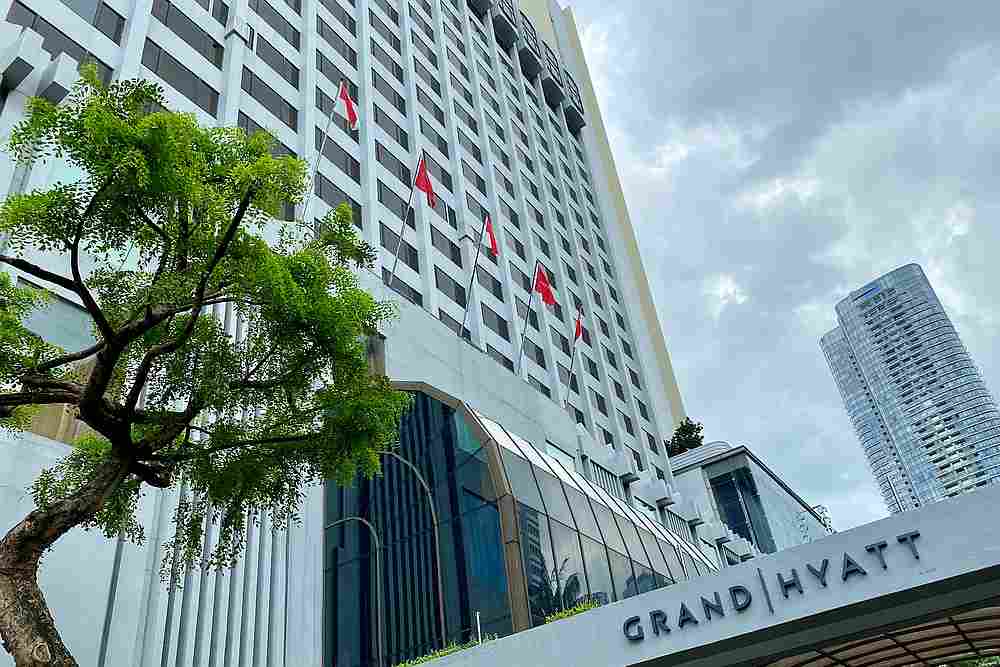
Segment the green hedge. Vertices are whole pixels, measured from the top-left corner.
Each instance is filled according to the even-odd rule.
[[[427,663],[432,661],[476,646],[480,643],[476,640],[472,640],[463,644],[453,643],[444,648],[423,656],[418,657],[402,663],[398,663],[395,667],[413,667]],[[482,643],[496,639],[498,635],[483,635]]]
[[[573,607],[551,614],[545,618],[545,623],[549,623],[568,618],[595,608],[601,605],[594,601],[583,601]]]

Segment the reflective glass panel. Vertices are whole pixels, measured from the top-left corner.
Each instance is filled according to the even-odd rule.
[[[603,539],[602,535],[598,527],[591,508],[590,503],[585,495],[574,488],[564,485],[564,487],[569,503],[573,510],[573,514],[576,521],[577,527],[582,534],[591,538],[599,541]]]
[[[606,604],[614,600],[614,593],[605,546],[600,542],[581,535],[583,554],[587,572],[590,591],[590,599],[601,604]]]
[[[584,599],[588,592],[586,575],[577,532],[568,526],[553,519],[550,524],[551,531],[555,552],[555,567],[559,601],[563,608],[570,608]]]
[[[544,624],[545,617],[560,610],[557,582],[554,579],[553,559],[547,517],[542,513],[523,503],[519,503],[520,536],[524,569],[533,626]]]
[[[616,600],[620,600],[635,594],[634,587],[632,593],[626,593],[629,589],[629,584],[634,581],[634,576],[630,561],[626,556],[619,552],[609,549],[608,552],[612,575],[616,591]]]
[[[514,495],[520,502],[528,504],[537,511],[544,511],[545,508],[529,463],[524,459],[509,450],[501,448],[501,458]]]

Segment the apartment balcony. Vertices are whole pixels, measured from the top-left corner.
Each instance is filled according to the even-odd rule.
[[[629,456],[622,451],[607,445],[599,444],[589,438],[580,438],[580,454],[589,458],[593,462],[620,478],[626,486],[639,478],[633,471],[634,464]]]
[[[679,498],[679,501],[671,509],[672,512],[688,523],[691,528],[695,528],[704,524],[705,520],[700,510],[692,500],[687,498]]]
[[[584,107],[578,86],[570,74],[565,70],[564,73],[568,97],[563,106],[564,113],[570,133],[577,134],[586,124]]]
[[[491,0],[467,0],[468,5],[476,15],[477,17],[481,18],[486,15],[492,4]]]
[[[498,43],[506,50],[511,48],[517,40],[518,32],[517,10],[515,8],[512,0],[497,0],[493,14],[493,22],[496,39]]]
[[[542,83],[543,91],[546,101],[550,107],[557,109],[566,96],[564,88],[563,70],[557,55],[548,44],[542,41],[544,56],[544,66],[542,70]]]
[[[665,481],[658,478],[648,469],[641,473],[638,483],[634,484],[632,488],[633,495],[640,498],[649,505],[663,508],[674,504],[675,500],[676,494]]]
[[[541,72],[543,65],[543,60],[540,42],[536,30],[528,17],[521,11],[521,25],[519,51],[522,71],[530,82]]]

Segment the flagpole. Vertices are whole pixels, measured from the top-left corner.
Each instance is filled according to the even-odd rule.
[[[399,254],[403,240],[403,235],[405,231],[406,223],[410,211],[412,207],[412,201],[414,193],[416,189],[415,185],[420,163],[424,158],[424,152],[422,149],[415,172],[410,194],[406,209],[404,215],[394,254],[394,259],[388,285],[392,290],[395,277],[396,269],[398,265]]]
[[[572,389],[573,374],[575,369],[575,358],[576,360],[575,350],[578,339],[575,334],[575,325],[574,328],[574,339],[571,348],[571,365],[569,371],[566,399],[564,402],[564,410],[568,405],[568,399]],[[582,309],[578,309],[578,316],[577,321],[580,322],[580,326],[582,327]]]
[[[538,266],[541,262],[537,259],[532,274],[532,288],[530,293],[523,327],[517,366],[520,372],[523,358],[524,343],[531,313],[531,307],[535,290],[535,281],[537,277]],[[515,313],[516,311],[516,300],[515,302]]]
[[[488,214],[484,218],[483,224],[479,238],[477,242],[477,249],[468,286],[466,290],[466,294],[467,302],[461,325],[458,334],[460,338],[463,336],[469,308],[471,305],[471,292],[478,268],[478,259],[481,253],[483,237],[485,233],[487,221],[490,219]]]
[[[315,184],[318,171],[318,165],[323,153],[333,122],[334,116],[336,112],[337,103],[335,99],[328,117],[326,128],[312,169],[311,178],[312,190],[304,205],[302,217],[303,224],[307,224],[308,213],[312,199],[315,197]],[[340,86],[344,86],[344,81],[342,78]]]
[[[568,407],[568,402],[569,396],[572,391],[572,384],[576,357],[575,353],[576,341],[575,339],[573,345],[571,348],[571,365],[569,371],[569,376],[567,388],[566,398],[564,401],[564,409]]]

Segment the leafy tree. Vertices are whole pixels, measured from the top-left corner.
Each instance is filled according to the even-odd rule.
[[[669,456],[674,456],[699,447],[703,444],[703,425],[699,422],[695,422],[688,417],[685,417],[678,426],[669,442],[667,447]]]
[[[965,660],[955,663],[953,663],[952,667],[987,667],[1000,666],[1000,657],[988,657],[986,658],[981,658]]]
[[[270,246],[262,237],[283,201],[301,201],[307,174],[302,160],[272,156],[273,139],[263,132],[249,136],[238,128],[202,128],[193,116],[165,111],[160,87],[138,79],[102,86],[91,69],[59,107],[39,98],[29,101],[25,120],[11,133],[10,150],[20,162],[61,158],[82,172],[81,180],[7,198],[0,209],[0,233],[9,235],[8,249],[0,261],[40,282],[76,294],[92,320],[95,344],[84,350],[63,350],[39,340],[24,327],[24,317],[44,300],[37,291],[16,286],[0,271],[0,427],[23,430],[37,405],[69,404],[88,429],[64,461],[41,475],[31,488],[36,507],[0,541],[0,633],[17,665],[76,664],[59,635],[36,579],[40,557],[76,525],[141,542],[144,533],[135,512],[143,487],[183,487],[175,531],[163,561],[230,567],[242,550],[248,522],[267,511],[279,527],[293,519],[307,485],[378,470],[378,450],[391,446],[409,399],[367,368],[366,341],[393,314],[390,304],[379,302],[360,288],[352,268],[372,265],[373,250],[354,236],[349,206],[343,205],[312,230],[284,224]],[[207,521],[217,525],[218,545],[202,563],[201,538]],[[39,264],[40,251],[62,253],[64,272]],[[85,277],[81,264],[85,256],[94,267]]]

